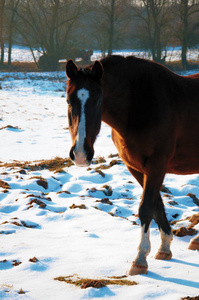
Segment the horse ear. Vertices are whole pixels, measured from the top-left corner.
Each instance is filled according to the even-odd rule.
[[[103,67],[100,61],[96,60],[91,70],[91,74],[98,80],[100,80],[103,74]]]
[[[69,59],[66,64],[66,74],[69,79],[73,79],[77,74],[78,70],[76,65],[75,64],[72,59]]]

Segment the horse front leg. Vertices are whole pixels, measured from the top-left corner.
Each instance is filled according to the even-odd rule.
[[[145,224],[141,226],[141,238],[140,243],[137,250],[138,250],[137,256],[136,257],[132,264],[132,265],[128,273],[130,275],[146,274],[148,269],[148,266],[146,258],[150,252],[151,248],[150,243],[149,233],[150,235],[149,225],[148,228],[146,224]]]
[[[190,243],[188,247],[188,249],[193,250],[199,250],[199,235],[197,235],[197,236],[192,239],[191,239]]]
[[[146,274],[147,272],[148,266],[146,258],[150,252],[151,248],[150,243],[150,226],[153,216],[153,209],[151,204],[150,206],[150,200],[148,194],[149,193],[145,193],[141,202],[139,209],[139,216],[141,223],[141,236],[140,243],[138,247],[138,252],[136,257],[132,264],[131,268],[129,271],[129,275]]]
[[[171,259],[172,255],[170,248],[171,243],[173,235],[172,234],[171,228],[167,219],[166,216],[163,203],[160,196],[154,201],[154,205],[152,205],[151,209],[146,207],[145,210],[149,212],[150,210],[152,215],[153,210],[153,216],[155,220],[159,227],[161,240],[161,244],[159,249],[156,255],[155,254],[155,259],[163,260],[167,260]],[[141,228],[141,239],[140,244],[138,248],[138,253],[136,259],[135,259],[129,272],[129,275],[146,274],[148,267],[146,258],[150,251],[150,236],[149,232],[150,228],[149,219],[150,221],[151,216],[149,216],[148,225],[148,231],[145,223]],[[195,238],[196,240],[196,247],[199,246],[199,236]],[[194,240],[192,245],[195,247],[195,242]],[[143,204],[141,202],[141,207]],[[140,217],[141,219],[141,214]],[[198,248],[193,248],[196,249]]]

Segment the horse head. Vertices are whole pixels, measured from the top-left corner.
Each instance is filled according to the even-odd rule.
[[[79,69],[70,58],[66,65],[66,74],[68,78],[67,89],[68,116],[69,128],[72,140],[72,146],[70,152],[70,158],[74,161],[77,166],[87,166],[91,163],[94,153],[93,145],[99,132],[101,124],[101,115],[102,95],[101,80],[103,72],[103,68],[100,62],[96,60],[92,67],[88,67],[84,69]]]

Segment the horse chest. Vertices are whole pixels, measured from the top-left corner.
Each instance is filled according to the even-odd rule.
[[[121,158],[126,165],[127,166],[132,168],[140,172],[143,172],[144,164],[144,158],[143,151],[141,151],[140,152],[139,145],[131,139],[131,140],[129,143],[128,139],[123,138],[122,136],[118,134],[115,130],[112,129],[112,139],[118,151]]]

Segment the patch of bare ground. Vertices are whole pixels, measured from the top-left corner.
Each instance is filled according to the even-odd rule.
[[[191,222],[193,226],[197,225],[199,222],[199,213],[197,214],[195,214],[188,218],[190,222]]]
[[[18,292],[18,294],[25,294],[26,292],[22,290],[24,289],[21,288]]]
[[[70,194],[72,193],[66,190],[63,191],[59,191],[55,194]]]
[[[12,62],[11,66],[6,63],[5,62],[3,66],[0,67],[1,71],[10,72],[41,72],[41,71],[34,62]]]
[[[21,264],[22,262],[17,260],[13,260],[12,262],[13,266],[17,266]]]
[[[13,266],[15,267],[21,264],[21,263],[23,263],[18,260],[13,260],[12,263]],[[8,261],[5,259],[1,261],[0,262],[1,263],[5,263]]]
[[[0,67],[0,70],[6,72],[42,72],[43,70],[39,68],[35,62],[12,62],[11,66],[6,63],[4,63],[4,65]],[[61,71],[65,71],[65,68],[66,62],[59,62],[58,70]],[[76,62],[77,65],[81,67],[85,67],[87,65],[83,65],[82,62]]]
[[[26,209],[29,209],[33,207],[33,204],[37,204],[40,208],[45,208],[46,206],[46,204],[42,201],[38,199],[35,198],[35,199],[30,200],[29,204],[28,202],[27,204],[28,208]]]
[[[98,169],[97,170],[96,168],[95,173],[97,173],[103,177],[104,178],[105,177],[105,173]]]
[[[199,295],[194,297],[189,297],[189,296],[181,298],[181,300],[199,300]]]
[[[188,235],[191,236],[196,235],[198,231],[193,227],[199,223],[199,213],[196,214],[192,215],[191,217],[187,217],[185,220],[189,220],[189,221],[191,224],[187,227],[182,226],[178,229],[174,229],[173,231],[174,235],[181,237]],[[182,219],[180,220],[176,220],[171,222],[171,225],[174,225],[182,221],[183,221]]]
[[[106,184],[102,186],[99,190],[94,187],[89,189],[89,188],[86,189],[89,193],[90,194],[94,193],[98,191],[102,191],[106,196],[111,196],[113,192],[112,187]]]
[[[101,188],[103,189],[101,189],[106,196],[111,196],[113,192],[112,187],[106,184]]]
[[[11,66],[10,64],[9,66],[8,63],[4,63],[4,65],[0,67],[1,72],[2,71],[9,72],[40,72],[43,70],[39,68],[35,62],[12,62]],[[176,61],[170,61],[165,63],[165,66],[175,72],[177,72],[184,71],[180,60]],[[197,61],[189,60],[188,63],[188,70],[195,69],[196,69],[199,67]],[[63,71],[65,71],[65,68],[66,62],[59,62],[58,70]],[[87,66],[87,64],[86,64],[81,61],[75,63],[79,66],[77,67],[83,68]]]
[[[70,207],[70,209],[76,209],[77,208],[82,209],[86,209],[87,208],[84,204],[78,205],[72,204]]]
[[[164,185],[162,185],[161,190],[161,192],[168,194],[172,194],[170,190]]]
[[[45,189],[49,188],[48,187],[48,183],[46,179],[41,176],[35,176],[28,178],[31,179],[39,179],[36,181],[38,185],[43,187]]]
[[[47,169],[51,171],[60,172],[63,168],[72,166],[73,165],[72,161],[68,158],[64,158],[56,157],[55,158],[46,160],[41,160],[34,162],[27,161],[25,162],[15,161],[11,163],[5,163],[1,162],[0,165],[0,167],[11,168],[19,168],[32,171],[35,171]]]
[[[103,170],[108,169],[114,166],[115,165],[117,165],[122,164],[122,160],[118,159],[116,159],[118,160],[115,159],[111,160],[111,161],[108,165],[104,164],[102,164],[99,166],[95,168],[95,170],[96,172],[100,170]]]
[[[47,197],[31,194],[30,194],[25,197],[27,198],[33,198],[25,205],[29,206],[27,208],[27,210],[34,207],[32,206],[35,204],[36,204],[41,208],[45,208],[47,206],[44,201],[41,200],[43,200],[51,202],[53,200],[49,197]]]
[[[29,194],[25,197],[27,198],[31,198],[34,197],[32,198],[36,197],[35,198],[44,200],[52,202],[51,201],[53,200],[49,197],[48,197],[44,196],[46,197],[43,196],[31,194]]]
[[[192,193],[189,193],[185,196],[190,196],[188,197],[192,198],[193,202],[197,205],[199,206],[199,200],[196,196],[196,195]]]
[[[7,125],[8,126],[1,127],[0,130],[5,129],[9,129],[20,130],[22,129],[17,126]]]
[[[107,157],[109,158],[113,158],[118,157],[119,159],[119,154],[117,153],[115,154],[111,154]]]
[[[40,179],[38,179],[37,182],[38,185],[43,187],[45,189],[49,188],[48,187],[48,183],[46,179],[42,178]]]
[[[109,277],[105,279],[95,279],[85,278],[81,278],[75,275],[71,276],[62,276],[54,278],[54,280],[62,281],[63,282],[77,286],[83,289],[85,289],[89,287],[97,288],[101,288],[106,286],[109,285],[118,285],[125,286],[123,285],[130,286],[136,285],[138,284],[134,281],[132,281],[125,279],[128,276]]]
[[[36,224],[29,224],[26,222],[22,220],[20,221],[16,216],[15,218],[11,218],[11,220],[9,221],[5,221],[1,223],[0,224],[0,225],[7,224],[9,223],[19,227],[34,228],[40,227],[39,226],[39,225],[35,223]]]
[[[174,200],[170,200],[169,202],[168,200],[168,204],[170,204],[172,206],[180,205]],[[165,197],[167,197],[166,195]]]
[[[104,198],[100,200],[96,200],[96,202],[100,202],[104,204],[113,205],[113,204],[108,198]]]
[[[0,179],[0,187],[7,190],[7,189],[11,189],[10,185],[6,182]]]
[[[192,226],[187,227],[187,228],[183,226],[182,225],[179,229],[173,230],[173,234],[179,237],[188,236],[186,235],[192,236],[196,234],[197,232],[197,230],[193,228],[192,227]]]
[[[32,257],[34,258],[30,258],[29,261],[29,262],[36,263],[39,261],[36,257]]]
[[[106,163],[106,159],[105,158],[100,156],[101,157],[98,157],[94,159],[93,158],[92,164],[95,164]]]

